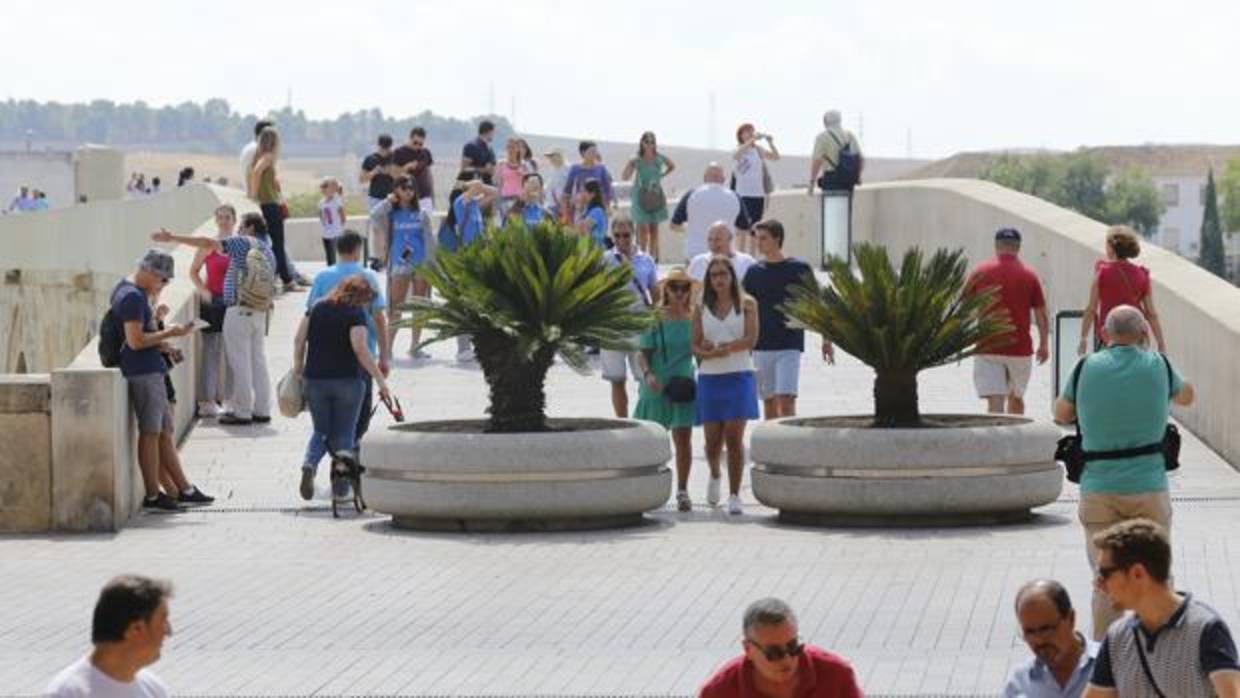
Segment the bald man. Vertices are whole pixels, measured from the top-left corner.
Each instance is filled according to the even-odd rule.
[[[743,280],[746,272],[755,262],[754,258],[748,254],[736,251],[733,246],[734,236],[732,226],[730,222],[719,220],[710,225],[707,232],[707,251],[693,257],[690,261],[687,272],[689,276],[698,281],[704,281],[705,273],[710,259],[716,255],[728,257],[731,261],[736,272],[738,280]]]
[[[1096,534],[1119,522],[1137,518],[1151,519],[1170,532],[1172,513],[1162,446],[1171,404],[1190,406],[1194,398],[1193,386],[1182,379],[1164,355],[1147,350],[1151,330],[1140,310],[1128,304],[1113,308],[1104,320],[1108,347],[1084,357],[1077,364],[1055,405],[1055,421],[1065,425],[1079,421],[1083,450],[1090,454],[1080,481],[1079,519],[1083,525],[1091,567],[1097,572],[1099,552],[1092,542]],[[1105,593],[1094,588],[1092,637],[1099,641],[1120,612]]]
[[[717,162],[712,162],[704,169],[703,184],[687,193],[681,198],[671,219],[671,229],[686,232],[684,258],[685,263],[708,250],[707,239],[708,228],[717,221],[732,221],[737,228],[749,229],[750,224],[739,196],[724,185],[725,179],[724,169]]]
[[[1075,628],[1075,613],[1066,589],[1056,580],[1040,579],[1025,584],[1016,594],[1015,607],[1021,635],[1035,656],[1012,672],[1004,689],[1003,698],[1080,698],[1089,682],[1099,650],[1099,644],[1084,637]]]

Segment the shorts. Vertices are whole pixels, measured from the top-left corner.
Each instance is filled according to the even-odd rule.
[[[749,223],[748,227],[739,229],[746,230],[750,230],[752,226],[762,220],[765,212],[765,197],[740,197],[741,203]]]
[[[1023,397],[1030,379],[1032,368],[1032,356],[978,355],[974,356],[974,381],[978,397],[987,397],[1008,396]]]
[[[771,351],[755,351],[753,355],[757,377],[759,399],[766,400],[779,395],[795,397],[798,393],[800,365],[802,352],[798,350],[775,350]]]
[[[413,276],[417,275],[422,263],[407,263],[402,261],[394,260],[390,263],[388,273],[389,277],[398,276]]]
[[[638,361],[639,351],[628,352],[603,349],[600,353],[601,371],[603,379],[612,383],[624,383],[626,379],[626,365],[635,381],[641,377],[641,369]]]
[[[171,433],[173,429],[172,408],[165,383],[165,373],[159,372],[127,377],[129,397],[138,423],[139,433],[148,434]]]

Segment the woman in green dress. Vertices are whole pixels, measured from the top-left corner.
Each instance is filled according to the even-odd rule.
[[[658,153],[655,135],[649,131],[642,134],[639,145],[637,157],[630,160],[623,171],[621,179],[627,180],[635,176],[632,191],[631,215],[637,227],[639,247],[658,262],[659,258],[659,223],[668,219],[666,194],[660,181],[675,169],[674,162]],[[649,191],[646,202],[643,206],[643,191]]]
[[[639,363],[643,377],[633,418],[657,422],[671,432],[675,456],[677,479],[677,506],[680,511],[691,511],[692,505],[687,488],[692,455],[691,446],[691,432],[697,414],[694,400],[678,402],[669,398],[663,389],[673,377],[693,380],[695,372],[691,348],[691,304],[695,283],[683,267],[677,266],[658,284],[659,320],[655,326],[639,339]]]

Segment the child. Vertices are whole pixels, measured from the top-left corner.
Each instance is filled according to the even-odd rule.
[[[575,223],[576,228],[583,234],[589,236],[597,245],[609,247],[606,235],[608,227],[606,212],[606,206],[600,182],[596,179],[585,180],[583,187],[576,195],[574,203],[577,216]]]
[[[335,240],[341,233],[346,222],[346,218],[342,187],[339,181],[331,177],[322,179],[320,190],[322,197],[319,206],[322,229],[322,241],[328,267],[336,264]]]

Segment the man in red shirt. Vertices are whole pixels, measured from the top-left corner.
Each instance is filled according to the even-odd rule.
[[[800,643],[796,617],[787,603],[775,598],[765,598],[751,604],[744,613],[742,646],[744,654],[728,662],[703,685],[699,692],[699,698],[861,698],[862,694],[850,665],[843,658],[814,646]]]
[[[1019,415],[1025,412],[1023,396],[1031,374],[1034,350],[1030,333],[1030,310],[1036,320],[1039,338],[1036,354],[1039,365],[1044,364],[1048,357],[1048,317],[1043,290],[1036,273],[1018,259],[1022,237],[1015,228],[1002,228],[995,233],[995,257],[980,264],[971,275],[966,285],[967,291],[981,291],[997,286],[996,306],[1006,309],[1013,332],[984,343],[974,358],[974,380],[978,395],[987,401],[989,413],[1003,413],[1006,400],[1006,413]]]

